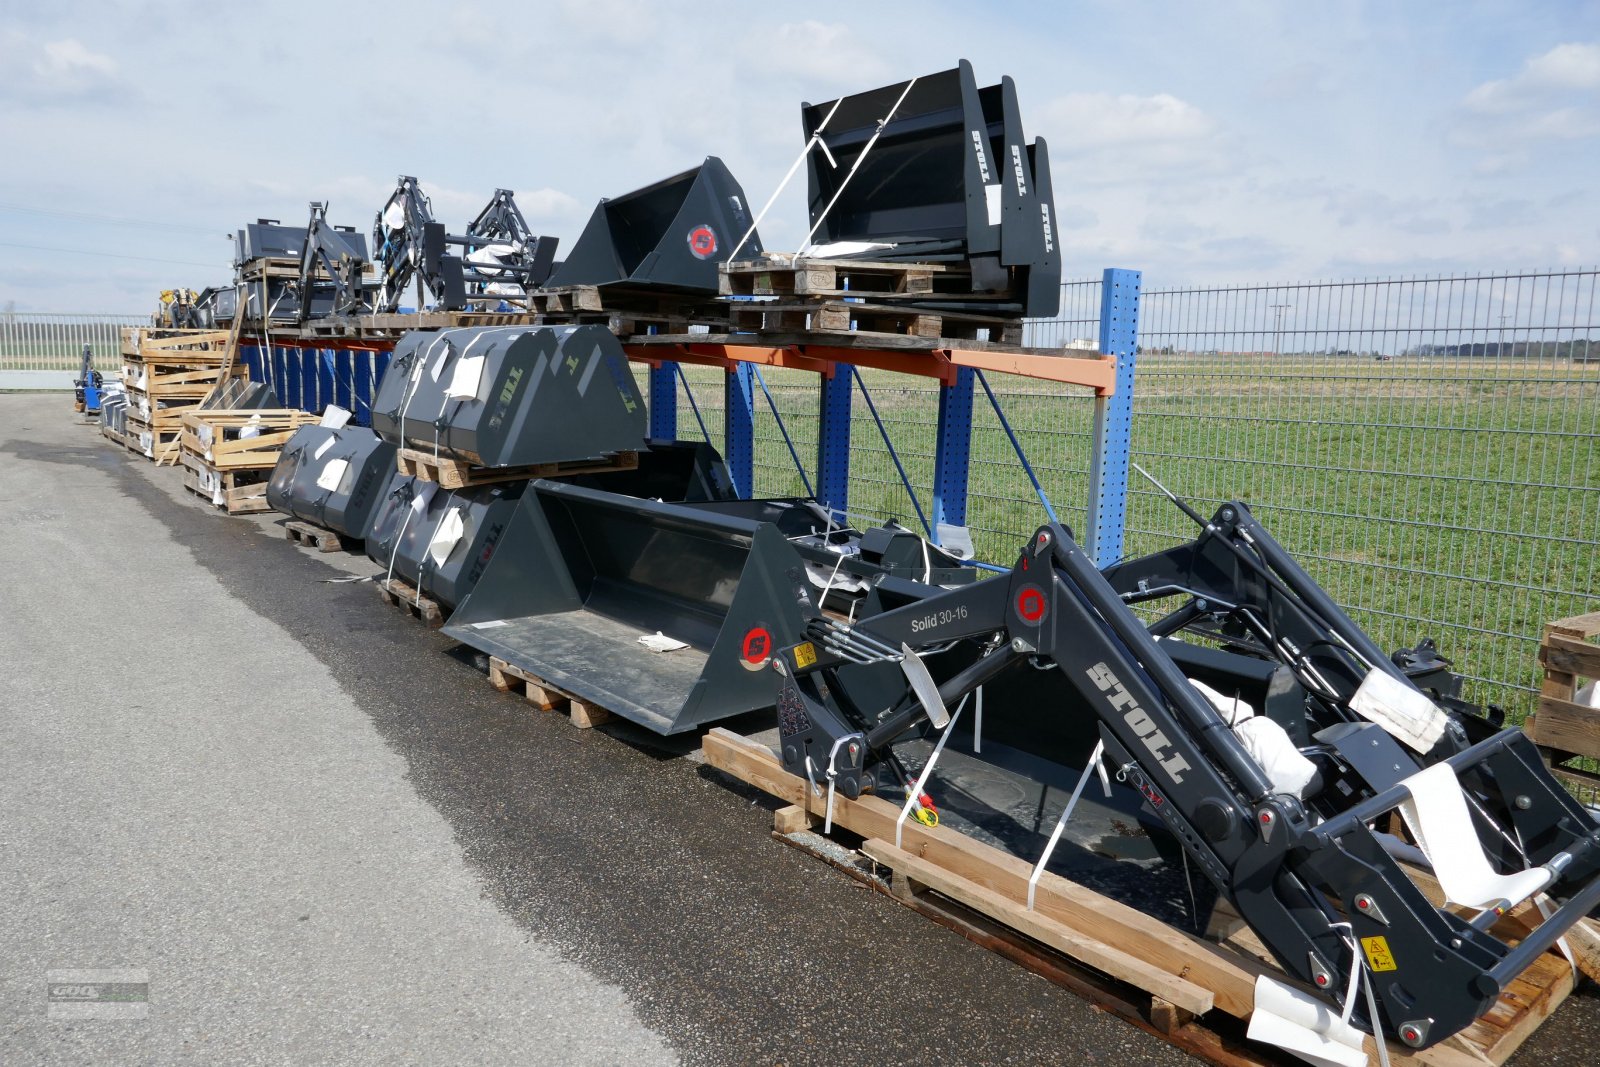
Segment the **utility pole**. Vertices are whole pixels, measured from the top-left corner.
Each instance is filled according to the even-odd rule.
[[[1506,314],[1501,314],[1499,317],[1499,339],[1496,356],[1497,360],[1505,357],[1505,332],[1507,320],[1513,316]]]
[[[1283,315],[1285,310],[1292,310],[1293,305],[1288,303],[1269,304],[1275,313],[1274,340],[1274,348],[1273,352],[1275,356],[1281,355],[1281,340]]]

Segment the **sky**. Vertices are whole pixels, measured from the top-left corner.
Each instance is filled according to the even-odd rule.
[[[626,0],[237,4],[1,1],[0,18],[0,309],[146,313],[164,288],[228,282],[232,231],[260,216],[303,225],[309,200],[328,200],[330,220],[367,231],[399,174],[418,176],[446,227],[459,233],[499,186],[513,189],[530,225],[571,245],[596,204],[720,155],[756,206],[771,196],[802,147],[798,107],[972,61],[982,85],[1014,77],[1028,134],[1049,140],[1066,277],[1097,277],[1104,267],[1143,269],[1147,285],[1251,283],[1592,265],[1600,261],[1600,5],[1590,0],[1424,3],[1117,2],[852,4],[669,3]],[[807,231],[802,170],[761,226],[767,249],[794,249]]]

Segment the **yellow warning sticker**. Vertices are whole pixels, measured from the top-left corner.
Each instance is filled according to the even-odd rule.
[[[793,653],[796,668],[803,669],[816,664],[817,658],[813,643],[804,642],[795,646]]]
[[[1369,968],[1374,972],[1392,971],[1397,970],[1397,964],[1390,951],[1386,938],[1383,935],[1361,938],[1361,944],[1367,960]]]

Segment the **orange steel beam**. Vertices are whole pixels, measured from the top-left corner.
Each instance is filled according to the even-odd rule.
[[[851,348],[809,344],[761,345],[708,342],[665,345],[652,343],[624,345],[630,359],[656,366],[668,360],[732,370],[741,363],[805,370],[832,377],[837,363],[935,379],[947,384],[954,382],[959,367],[967,367],[1093,389],[1097,396],[1110,397],[1115,391],[1116,360],[1107,356],[1075,357],[950,348],[936,349]]]
[[[944,354],[955,365],[1012,374],[1035,379],[1088,387],[1094,390],[1097,396],[1110,397],[1115,391],[1116,361],[1114,357],[1097,356],[1090,358],[1006,353],[995,351],[951,349]]]

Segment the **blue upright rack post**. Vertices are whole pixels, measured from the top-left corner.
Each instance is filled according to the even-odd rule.
[[[651,438],[673,440],[677,438],[677,363],[665,361],[658,366],[650,366],[648,373],[649,403],[649,434]]]
[[[1096,399],[1094,453],[1091,458],[1087,550],[1098,566],[1108,566],[1121,558],[1123,551],[1131,441],[1131,424],[1137,350],[1138,323],[1142,275],[1140,271],[1110,268],[1103,272],[1099,345],[1102,354],[1116,357],[1117,366],[1114,396]]]
[[[963,527],[967,526],[967,513],[973,402],[974,371],[970,367],[957,368],[955,382],[940,387],[932,510],[932,519],[936,537],[941,526]]]
[[[725,389],[725,409],[726,415],[724,459],[738,497],[747,499],[753,496],[753,453],[754,377],[752,364],[742,363],[726,374]]]
[[[825,376],[821,379],[817,469],[817,499],[823,505],[842,515],[847,511],[849,486],[852,386],[853,367],[841,364],[835,367],[832,377]]]
[[[335,349],[316,349],[318,372],[318,395],[321,408],[326,409],[329,405],[336,404],[335,379]]]

